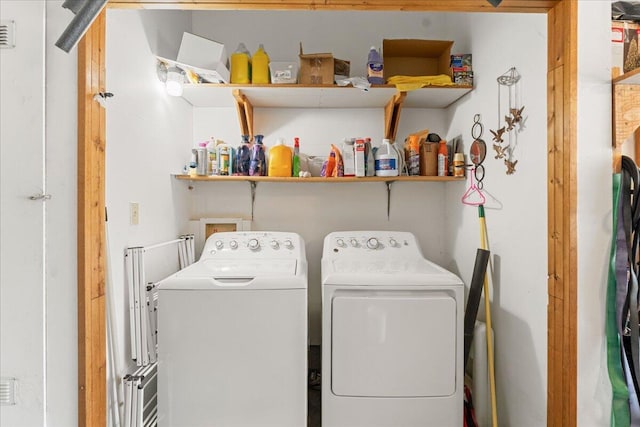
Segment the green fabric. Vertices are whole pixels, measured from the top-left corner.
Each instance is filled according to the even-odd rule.
[[[615,267],[617,231],[618,226],[621,174],[613,174],[613,234],[608,279],[606,302],[606,332],[608,373],[612,387],[612,402],[611,427],[630,427],[629,394],[621,363],[621,344],[617,329],[616,308],[616,274]]]

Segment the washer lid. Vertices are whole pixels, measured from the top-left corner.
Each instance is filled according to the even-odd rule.
[[[174,289],[178,290],[209,289],[280,289],[307,288],[306,265],[299,265],[296,259],[224,260],[207,259],[195,263],[159,282],[157,288],[161,290]]]
[[[323,260],[322,267],[323,284],[364,286],[423,285],[461,285],[461,281],[457,276],[441,267],[427,260],[418,258],[410,259],[393,258],[385,259],[379,258],[375,259],[355,258],[343,258]]]

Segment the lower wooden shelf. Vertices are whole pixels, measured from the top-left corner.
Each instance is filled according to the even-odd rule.
[[[436,176],[417,176],[373,177],[339,177],[335,178],[317,177],[302,178],[288,177],[250,176],[194,176],[175,174],[175,179],[183,180],[205,182],[230,182],[237,181],[260,182],[276,182],[299,183],[342,183],[365,182],[435,182],[464,181],[465,177],[458,177],[448,176],[444,177]]]

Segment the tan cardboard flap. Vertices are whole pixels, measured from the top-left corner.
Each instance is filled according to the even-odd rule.
[[[451,49],[454,41],[438,40],[398,39],[385,39],[383,42],[383,53],[384,75],[387,80],[390,77],[398,75],[415,76],[427,76],[443,74],[451,75],[450,62]]]

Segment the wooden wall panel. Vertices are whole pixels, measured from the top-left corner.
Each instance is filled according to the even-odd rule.
[[[105,72],[105,12],[103,11],[78,45],[78,198],[77,202],[78,210],[78,368],[78,425],[83,426],[106,426],[106,340],[104,287],[105,283],[105,193],[105,111],[93,98],[96,93],[104,90]]]
[[[549,269],[548,290],[549,294],[548,313],[548,385],[547,426],[571,427],[577,424],[577,199],[576,123],[577,119],[577,3],[573,0],[564,0],[548,13],[549,36],[548,75],[548,227]]]

